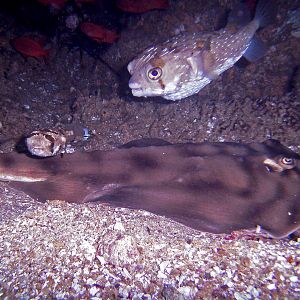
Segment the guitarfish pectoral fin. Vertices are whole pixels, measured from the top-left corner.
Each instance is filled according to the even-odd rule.
[[[84,178],[76,177],[60,176],[56,176],[52,178],[45,181],[37,182],[32,182],[29,184],[26,182],[12,182],[8,185],[27,194],[33,198],[41,202],[44,202],[48,200],[61,200],[72,203],[83,203],[93,201],[100,198],[113,192],[122,186],[116,183],[105,184],[93,182],[90,182]]]

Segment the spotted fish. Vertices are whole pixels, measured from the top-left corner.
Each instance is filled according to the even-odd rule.
[[[128,64],[127,68],[131,76],[129,82],[129,86],[134,96],[139,97],[147,97],[160,96],[168,100],[177,100],[185,98],[199,92],[203,88],[222,73],[233,66],[243,55],[245,57],[252,62],[261,57],[265,49],[263,45],[255,36],[256,31],[260,28],[268,24],[274,17],[274,3],[269,0],[260,0],[257,6],[254,19],[246,25],[238,29],[234,29],[232,25],[215,32],[209,33],[198,32],[190,34],[186,33],[172,38],[161,44],[150,47]]]
[[[300,156],[273,140],[262,143],[244,144],[232,143],[169,144],[159,140],[155,143],[147,141],[134,141],[121,148],[108,151],[97,151],[86,153],[76,153],[44,158],[35,158],[18,153],[0,154],[0,180],[9,181],[9,185],[28,194],[39,201],[58,199],[78,203],[93,201],[100,203],[107,203],[113,206],[144,210],[167,217],[193,228],[212,233],[228,233],[241,229],[254,229],[259,226],[272,237],[284,237],[300,228]]]
[[[25,140],[26,145],[28,150],[31,154],[36,156],[43,157],[53,156],[65,152],[66,143],[67,139],[65,135],[62,131],[56,130],[50,130],[45,129],[41,130],[32,131],[29,136]]]

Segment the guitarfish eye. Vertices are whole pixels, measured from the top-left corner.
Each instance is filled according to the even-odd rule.
[[[286,157],[282,157],[279,162],[281,165],[287,169],[290,169],[294,167],[295,166],[295,162],[293,158]]]

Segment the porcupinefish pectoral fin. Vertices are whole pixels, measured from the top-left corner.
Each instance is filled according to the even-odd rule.
[[[187,61],[190,65],[193,72],[195,76],[199,76],[200,71],[203,66],[203,60],[200,53],[197,53],[197,54],[187,58]]]
[[[218,75],[217,71],[215,67],[215,63],[216,63],[214,55],[209,51],[204,51],[202,55],[203,55],[203,59],[204,75],[211,80],[217,79]]]
[[[212,53],[208,51],[204,50],[204,51],[193,54],[191,57],[187,58],[187,61],[190,65],[195,76],[196,77],[202,77],[200,76],[206,77],[212,80],[217,79],[218,75],[214,70],[215,59]]]

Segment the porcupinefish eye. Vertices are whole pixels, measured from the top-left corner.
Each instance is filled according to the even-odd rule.
[[[282,165],[283,168],[287,169],[291,169],[295,167],[295,162],[293,158],[285,157],[281,157],[279,160],[279,164]]]
[[[162,75],[162,69],[159,67],[155,67],[157,68],[153,68],[148,71],[148,78],[152,80],[158,80]]]

